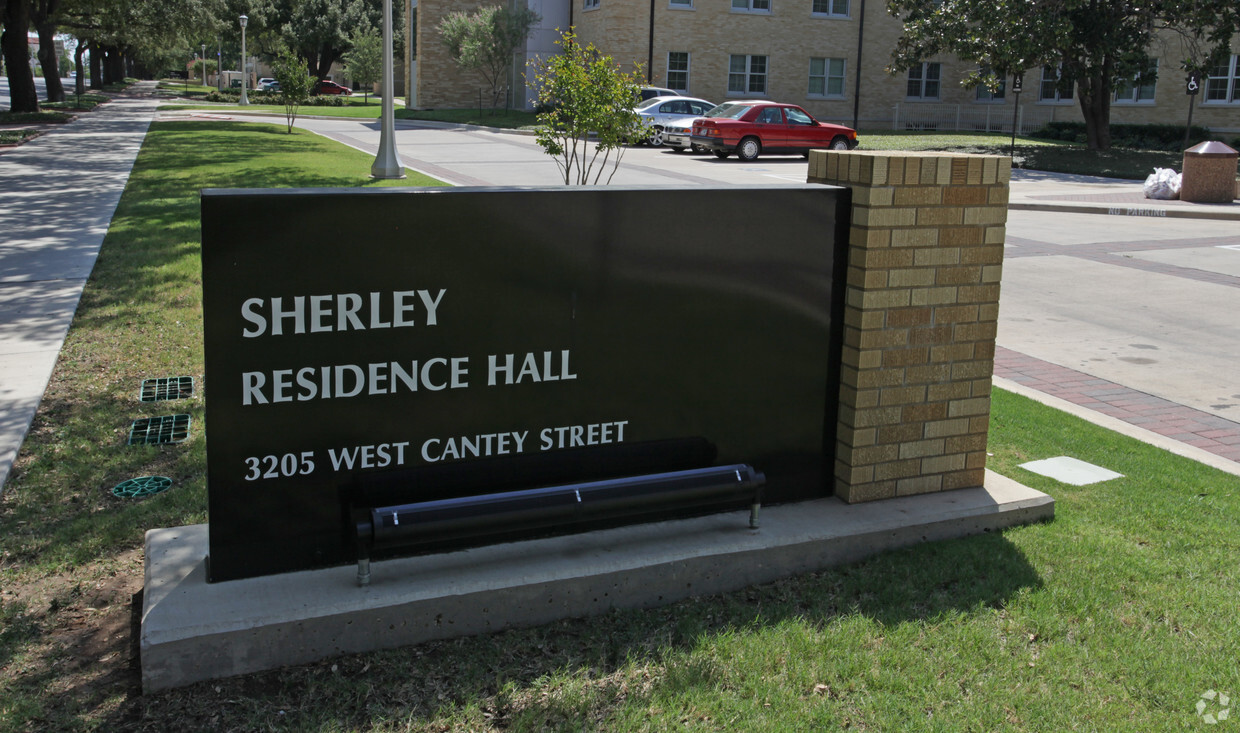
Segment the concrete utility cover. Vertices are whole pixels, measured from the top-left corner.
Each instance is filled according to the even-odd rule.
[[[1095,465],[1073,458],[1064,456],[1024,463],[1019,466],[1032,472],[1052,478],[1063,483],[1079,486],[1087,485],[1122,477],[1123,475]]]

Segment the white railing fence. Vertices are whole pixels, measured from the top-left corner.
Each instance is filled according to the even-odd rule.
[[[989,104],[980,105],[964,104],[952,104],[898,103],[893,106],[892,130],[943,131],[964,131],[1006,133],[1012,133],[1014,119],[1013,108],[1007,105]],[[1018,134],[1026,134],[1040,128],[1053,119],[1054,111],[1051,107],[1028,106],[1023,104],[1016,107],[1015,122]]]

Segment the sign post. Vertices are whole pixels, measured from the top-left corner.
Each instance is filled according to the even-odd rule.
[[[1012,134],[1010,148],[1010,157],[1014,157],[1014,153],[1015,139],[1017,132],[1019,108],[1019,100],[1023,84],[1023,70],[1013,74],[1013,85],[1012,89],[1015,96],[1014,103],[1012,129]]]
[[[1186,94],[1189,98],[1189,106],[1185,134],[1182,148],[1186,150],[1189,146],[1195,99],[1199,92],[1201,77],[1200,72],[1196,71],[1191,71],[1186,80]]]

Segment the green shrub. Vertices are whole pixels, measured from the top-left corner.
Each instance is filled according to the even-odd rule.
[[[1184,126],[1167,124],[1111,124],[1110,129],[1112,147],[1116,148],[1178,152],[1183,149],[1184,133]],[[1081,122],[1055,121],[1032,133],[1031,137],[1080,143],[1087,142],[1085,123]],[[1189,133],[1190,145],[1210,139],[1211,133],[1209,129],[1201,126],[1193,126]]]
[[[341,107],[345,105],[343,98],[336,96],[329,96],[322,95],[318,96],[310,97],[306,104],[313,106],[318,106]]]

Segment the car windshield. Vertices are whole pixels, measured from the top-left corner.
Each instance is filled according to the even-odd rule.
[[[748,111],[753,105],[734,103],[724,103],[717,106],[706,113],[704,117],[715,118],[723,118],[738,119]]]

